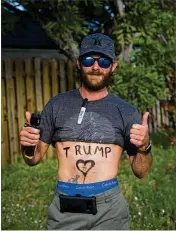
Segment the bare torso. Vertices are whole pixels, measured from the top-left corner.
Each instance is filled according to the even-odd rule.
[[[66,182],[79,183],[91,183],[108,180],[113,178],[117,176],[118,168],[119,163],[122,151],[122,147],[112,144],[87,143],[83,142],[57,142],[56,147],[58,159],[58,166],[59,164],[58,173],[58,180]]]

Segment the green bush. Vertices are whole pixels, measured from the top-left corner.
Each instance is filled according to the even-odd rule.
[[[175,202],[176,165],[175,167],[176,160],[175,149],[170,147],[164,150],[160,147],[153,147],[153,165],[149,175],[146,179],[140,180],[133,175],[127,159],[121,161],[118,179],[119,179],[122,191],[129,203],[131,214],[131,229],[145,229],[152,230],[157,229],[159,230],[176,229],[176,211]],[[1,207],[2,215],[2,230],[41,230],[45,229],[48,205],[50,204],[55,190],[57,179],[57,161],[52,159],[42,161],[42,163],[34,167],[30,167],[25,164],[21,158],[20,163],[8,166],[2,170],[2,209]]]

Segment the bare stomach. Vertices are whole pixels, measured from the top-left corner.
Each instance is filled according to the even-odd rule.
[[[58,168],[58,180],[66,182],[79,183],[77,184],[87,183],[91,183],[108,180],[113,178],[117,176],[119,162],[122,151],[121,147],[117,145],[111,144],[88,143],[82,142],[57,142],[56,145],[58,160],[59,167]]]

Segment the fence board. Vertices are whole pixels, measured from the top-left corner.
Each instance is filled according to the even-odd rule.
[[[157,101],[156,106],[156,110],[157,124],[157,128],[161,127],[161,114],[160,101]]]
[[[8,128],[7,111],[7,107],[6,96],[5,85],[4,66],[4,62],[2,62],[1,69],[2,73],[1,86],[1,121],[1,132],[2,136],[1,141],[1,161],[2,167],[6,166],[9,162],[10,164],[10,158],[9,153],[10,155],[9,144]]]
[[[16,60],[15,61],[15,66],[16,82],[16,86],[17,104],[17,109],[18,125],[19,131],[22,128],[25,122],[25,118],[26,104],[25,87],[23,73],[23,61],[18,59]]]
[[[169,114],[167,110],[165,113],[166,123],[166,127],[169,127]]]
[[[54,59],[52,59],[51,62],[51,76],[52,74],[51,80],[52,84],[51,82],[52,92],[52,96],[56,96],[58,93],[60,88],[59,84],[58,73],[58,64],[56,60]]]
[[[43,92],[44,104],[45,106],[51,97],[50,88],[51,90],[50,85],[49,70],[49,65],[48,60],[43,60],[42,64],[43,72],[43,80],[42,78],[43,86]]]
[[[51,90],[50,83],[49,68],[49,64],[48,60],[43,60],[42,66],[43,68],[43,92],[44,104],[45,106],[51,97],[51,93],[50,88]],[[47,153],[45,157],[45,158],[48,157],[52,157],[53,155],[53,150],[51,146],[48,149]]]
[[[162,105],[161,110],[162,123],[162,127],[166,128],[164,127],[166,127],[166,120],[164,108]]]
[[[151,110],[147,110],[149,111],[149,118],[148,122],[149,126],[149,132],[152,132],[152,114]]]
[[[60,81],[60,85],[61,89],[60,87],[60,92],[65,92],[67,90],[66,85],[67,85],[66,81],[65,70],[65,63],[62,59],[60,62],[59,60],[59,71]]]
[[[15,83],[12,74],[12,60],[8,59],[5,62],[5,69],[6,85],[7,99],[8,117],[8,127],[9,139],[10,155],[10,159],[11,163],[15,162],[17,161],[17,157],[19,153],[19,139],[17,125],[16,106],[15,87]]]
[[[153,131],[156,132],[157,130],[157,121],[156,112],[156,108],[155,106],[152,110],[152,115],[153,127]]]
[[[36,112],[39,113],[42,111],[43,107],[43,99],[42,88],[41,77],[40,62],[41,61],[40,58],[35,58],[34,62],[35,64],[35,90],[36,106]]]
[[[25,61],[25,65],[26,81],[26,91],[27,107],[27,111],[29,111],[31,113],[36,112],[35,97],[35,93],[34,76],[32,62],[32,60],[30,59],[26,59]]]
[[[67,69],[68,83],[68,90],[70,90],[74,88],[74,82],[73,69],[73,65],[71,61],[72,60],[68,60],[67,65]]]

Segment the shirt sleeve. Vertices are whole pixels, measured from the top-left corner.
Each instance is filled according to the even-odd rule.
[[[48,144],[51,144],[52,142],[52,137],[54,130],[54,125],[53,110],[52,105],[49,101],[44,108],[41,114],[41,120],[39,128],[40,128],[40,140]]]
[[[130,129],[131,129],[133,124],[142,124],[141,116],[140,115],[136,109],[135,110],[132,115],[128,118],[127,124],[125,132],[125,147],[124,147],[127,152],[129,156],[133,156],[137,154],[137,147],[133,144],[130,142]]]

